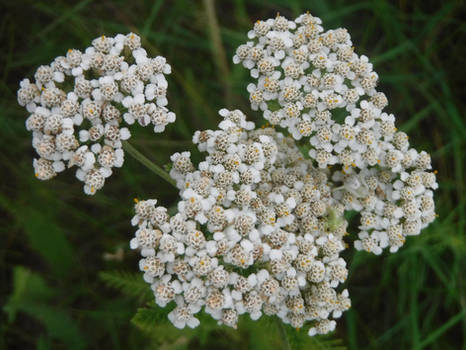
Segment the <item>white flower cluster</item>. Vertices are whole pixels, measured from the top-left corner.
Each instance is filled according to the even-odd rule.
[[[217,130],[196,131],[193,140],[199,150],[208,154],[196,169],[191,162],[189,151],[172,155],[173,167],[170,174],[176,181],[181,197],[176,215],[169,215],[167,209],[157,205],[156,199],[136,202],[133,224],[139,226],[131,243],[131,248],[141,250],[140,268],[146,281],[151,284],[157,304],[163,307],[173,300],[176,306],[168,317],[176,327],[196,327],[199,323],[195,316],[202,308],[221,324],[236,327],[239,315],[246,313],[253,319],[258,319],[262,314],[275,315],[298,329],[307,321],[311,321],[310,335],[327,333],[335,328],[335,319],[351,306],[347,290],[337,292],[337,287],[348,278],[346,264],[339,254],[346,248],[343,240],[347,224],[342,216],[344,207],[333,200],[327,176],[328,170],[313,167],[312,162],[304,159],[292,138],[288,138],[271,128],[255,129],[254,123],[247,122],[243,113],[224,109],[219,112],[223,118]]]
[[[127,35],[118,34],[114,38],[103,36],[93,40],[92,45],[83,52],[71,48],[65,56],[59,56],[49,65],[40,66],[35,73],[35,82],[24,79],[20,84],[17,96],[20,105],[25,106],[30,115],[26,122],[26,126],[33,134],[33,146],[41,158],[33,160],[36,177],[42,180],[50,179],[67,167],[77,166],[76,177],[85,184],[84,189],[85,193],[92,194],[103,187],[106,178],[111,175],[113,167],[121,167],[124,160],[122,141],[130,137],[129,129],[120,126],[123,118],[127,124],[132,124],[136,121],[143,126],[153,124],[155,132],[162,132],[167,124],[175,121],[175,114],[167,110],[167,82],[164,76],[172,71],[164,57],[150,58],[142,47],[140,37],[131,33]]]
[[[257,81],[248,87],[252,109],[262,109],[264,117],[272,124],[285,128],[295,140],[305,140],[310,148],[309,156],[321,168],[332,167],[331,180],[342,189],[334,197],[348,209],[361,212],[359,239],[355,243],[356,248],[379,254],[388,246],[393,253],[403,244],[407,235],[416,235],[435,218],[433,191],[438,187],[434,173],[430,172],[431,160],[427,152],[419,152],[410,147],[407,134],[396,129],[394,116],[382,111],[388,104],[386,96],[376,90],[378,77],[366,55],[358,56],[353,50],[351,39],[347,30],[342,28],[324,31],[320,19],[309,14],[303,14],[293,22],[279,15],[274,19],[256,22],[253,29],[247,34],[251,41],[239,46],[233,59],[234,63],[242,63]]]

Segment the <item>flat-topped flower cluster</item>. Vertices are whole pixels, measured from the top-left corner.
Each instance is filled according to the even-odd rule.
[[[252,109],[262,109],[264,118],[272,124],[285,128],[294,139],[306,141],[310,147],[309,156],[321,168],[331,166],[331,180],[342,188],[335,196],[349,210],[355,210],[361,213],[359,240],[355,240],[355,247],[378,254],[388,246],[393,253],[403,244],[406,236],[415,235],[435,219],[433,191],[438,187],[435,176],[431,171],[431,158],[425,151],[420,152],[410,147],[407,134],[395,128],[395,116],[382,111],[388,104],[387,96],[376,90],[378,77],[367,57],[357,55],[354,51],[349,33],[343,28],[324,31],[321,20],[309,14],[303,14],[293,21],[281,16],[263,21],[257,21],[248,35],[251,41],[238,47],[233,61],[249,69],[255,83],[248,86]]]
[[[272,127],[257,128],[239,111],[222,110],[219,130],[197,131],[192,140],[207,157],[196,166],[191,163],[189,151],[172,155],[173,166],[170,174],[180,191],[177,213],[172,216],[154,200],[137,202],[133,224],[139,227],[131,243],[132,248],[141,250],[140,268],[155,294],[156,301],[161,307],[174,300],[176,306],[168,317],[178,328],[198,326],[199,322],[194,315],[203,309],[221,324],[236,327],[239,315],[248,313],[253,320],[264,314],[275,315],[298,329],[310,321],[309,335],[324,334],[335,328],[335,319],[351,306],[347,290],[336,290],[347,277],[346,263],[339,254],[349,246],[343,240],[347,230],[344,212],[351,209],[360,213],[359,233],[353,244],[356,249],[381,254],[384,247],[395,253],[410,235],[416,235],[435,218],[433,192],[438,186],[429,155],[411,148],[406,134],[396,129],[394,116],[382,111],[388,104],[386,96],[376,90],[378,77],[367,57],[354,54],[350,36],[344,28],[324,32],[319,18],[304,13],[293,22],[282,16],[257,22],[248,34],[250,41],[238,47],[233,61],[249,69],[255,82],[248,85],[252,110],[260,110]],[[309,149],[303,156],[300,150]]]
[[[254,123],[246,121],[244,114],[237,110],[233,111],[221,110],[223,118],[217,130],[197,131],[193,139],[200,151],[208,153],[195,169],[187,152],[174,154],[171,175],[177,182],[181,198],[177,206],[178,212],[172,216],[168,215],[166,207],[156,206],[156,200],[140,201],[135,206],[136,214],[132,222],[139,227],[130,247],[140,249],[144,258],[139,263],[145,279],[151,284],[158,305],[163,306],[174,300],[177,306],[168,316],[174,325],[181,328],[185,326],[196,327],[199,322],[194,315],[203,309],[221,323],[235,328],[240,314],[248,313],[253,320],[264,314],[275,315],[299,329],[307,321],[316,320],[309,334],[326,333],[335,328],[335,321],[350,305],[347,291],[337,292],[336,287],[347,278],[346,262],[339,255],[345,247],[342,237],[346,232],[346,222],[341,217],[344,208],[332,199],[326,170],[314,168],[311,161],[304,160],[294,141],[271,128],[256,129]]]
[[[69,167],[77,166],[76,177],[84,183],[84,193],[93,194],[103,187],[106,178],[112,174],[112,167],[122,167],[124,159],[122,141],[130,138],[130,131],[121,125],[123,120],[128,124],[132,124],[136,121],[143,126],[153,124],[155,132],[162,132],[168,123],[174,122],[176,116],[166,108],[167,102],[166,94],[167,88],[166,74],[170,74],[171,68],[161,56],[150,58],[142,47],[140,37],[130,32],[127,36],[119,34],[114,37],[102,36],[93,40],[92,45],[83,52],[71,48],[65,56],[59,56],[49,65],[40,66],[34,75],[35,81],[23,80],[17,94],[19,104],[25,107],[30,114],[26,122],[27,129],[31,131],[33,136],[32,144],[39,156],[33,163],[36,177],[42,180],[48,180]]]

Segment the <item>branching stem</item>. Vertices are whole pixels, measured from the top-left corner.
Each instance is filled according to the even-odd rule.
[[[123,149],[128,153],[134,158],[147,168],[162,178],[176,188],[176,183],[165,170],[151,161],[146,157],[127,141],[123,141]]]

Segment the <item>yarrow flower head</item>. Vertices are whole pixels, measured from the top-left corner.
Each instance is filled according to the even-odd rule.
[[[189,151],[172,155],[173,166],[170,174],[181,192],[176,214],[170,216],[166,207],[158,206],[156,200],[138,201],[135,206],[135,215],[131,223],[138,227],[130,246],[141,251],[140,268],[155,294],[156,303],[163,307],[172,302],[175,306],[167,317],[177,328],[194,327],[200,324],[195,315],[203,309],[221,324],[236,328],[239,315],[247,313],[254,320],[266,315],[276,315],[284,322],[298,328],[310,322],[309,335],[328,333],[335,328],[336,319],[351,306],[347,290],[340,290],[339,285],[346,280],[348,271],[340,254],[345,248],[344,237],[347,224],[342,215],[345,207],[332,198],[332,189],[328,178],[329,170],[312,166],[312,161],[303,158],[293,139],[270,128],[255,128],[254,123],[248,122],[242,112],[223,109],[220,114],[223,118],[217,130],[196,131],[192,140],[206,156],[196,167],[192,162]]]
[[[112,174],[112,167],[122,167],[124,159],[122,141],[130,138],[130,131],[121,125],[123,120],[128,124],[132,124],[136,121],[143,126],[152,125],[156,133],[163,132],[167,124],[175,122],[175,114],[167,109],[167,82],[165,75],[170,74],[171,68],[164,57],[158,56],[152,59],[141,46],[141,38],[133,33],[126,35],[119,34],[114,37],[102,36],[93,40],[92,45],[83,51],[71,49],[64,56],[56,57],[51,64],[40,66],[35,73],[33,83],[28,79],[22,80],[17,95],[18,103],[26,108],[30,115],[26,122],[26,128],[32,132],[33,137],[32,144],[39,156],[33,163],[35,174],[38,179],[45,180],[52,178],[67,167],[77,166],[76,177],[84,183],[84,193],[93,194],[103,187],[106,178]]]
[[[407,236],[416,235],[435,218],[433,192],[438,186],[429,154],[410,147],[407,134],[396,129],[394,115],[383,111],[388,104],[387,98],[383,92],[377,91],[378,76],[368,58],[355,53],[348,30],[341,28],[325,31],[319,18],[306,13],[291,21],[278,14],[276,18],[256,22],[248,35],[251,40],[237,48],[233,61],[246,67],[255,81],[247,87],[252,109],[260,109],[265,117],[271,124],[285,128],[294,139],[306,141],[310,147],[309,156],[319,168],[332,167],[328,177],[339,189],[334,192],[334,199],[345,206],[345,210],[355,210],[361,213],[359,239],[355,241],[356,249],[380,254],[385,247],[394,253],[403,245]]]

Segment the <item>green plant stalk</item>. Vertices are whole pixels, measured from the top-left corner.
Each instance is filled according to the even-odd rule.
[[[207,24],[211,39],[212,43],[211,47],[213,56],[217,67],[220,80],[223,82],[227,107],[231,107],[232,97],[231,87],[231,83],[229,79],[230,73],[229,74],[228,62],[225,51],[222,41],[220,27],[217,18],[215,10],[215,5],[214,0],[204,0],[204,5],[206,13],[207,20]]]
[[[162,178],[176,188],[176,183],[165,170],[160,167],[151,161],[146,157],[127,141],[123,141],[123,149],[143,165],[154,173]]]
[[[277,317],[275,317],[275,319],[279,332],[280,337],[282,342],[282,349],[285,350],[289,350],[291,349],[286,332],[285,327],[282,321]]]

